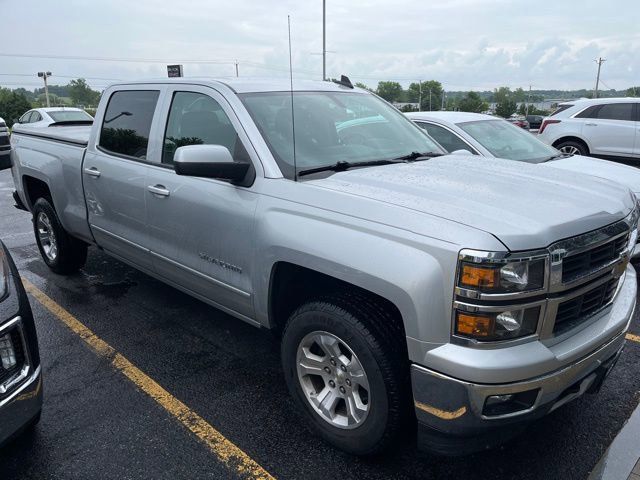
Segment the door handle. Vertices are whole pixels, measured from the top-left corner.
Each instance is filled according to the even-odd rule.
[[[592,123],[585,123],[585,126],[598,126],[598,124]]]
[[[95,178],[96,178],[100,177],[101,173],[101,172],[96,169],[95,167],[90,167],[92,168],[86,168],[84,169],[84,173]]]
[[[149,191],[155,195],[164,197],[168,197],[170,194],[169,190],[168,190],[162,185],[157,184],[159,185],[151,185],[147,187],[148,191]]]

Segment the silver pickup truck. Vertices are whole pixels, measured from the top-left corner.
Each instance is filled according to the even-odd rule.
[[[58,126],[36,131],[17,125],[12,136],[12,170],[19,204],[33,213],[35,236],[45,262],[56,273],[67,274],[81,268],[91,245],[252,325],[274,330],[281,339],[284,376],[292,395],[314,430],[335,446],[356,454],[374,454],[418,430],[419,445],[434,452],[462,454],[506,441],[523,426],[587,392],[596,392],[621,353],[636,300],[636,275],[628,260],[637,235],[638,211],[635,196],[626,188],[603,179],[504,160],[449,154],[388,103],[348,83],[297,82],[291,91],[285,81],[170,79],[110,86],[103,94],[93,127]]]

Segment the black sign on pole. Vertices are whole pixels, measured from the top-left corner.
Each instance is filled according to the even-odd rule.
[[[169,78],[178,77],[183,77],[183,66],[181,65],[168,65],[167,68],[168,76]]]

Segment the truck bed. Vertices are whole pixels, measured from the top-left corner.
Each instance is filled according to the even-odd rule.
[[[15,124],[13,129],[13,133],[21,135],[31,136],[41,138],[67,143],[83,147],[87,146],[92,126],[90,125],[67,125],[69,126],[59,125],[52,126],[45,128],[33,128],[26,125]]]

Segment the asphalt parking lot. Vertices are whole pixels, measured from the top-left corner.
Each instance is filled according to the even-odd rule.
[[[111,258],[96,249],[91,249],[86,267],[78,274],[64,278],[50,272],[40,258],[31,229],[30,215],[13,208],[11,175],[7,170],[0,173],[0,237],[9,248],[23,277],[27,280],[39,334],[45,386],[45,403],[41,422],[35,431],[0,450],[0,479],[98,479],[257,478],[266,474],[278,479],[355,478],[425,479],[436,478],[495,479],[586,478],[640,400],[640,343],[631,340],[599,395],[582,397],[529,427],[526,433],[501,448],[463,458],[442,458],[417,455],[410,432],[398,451],[376,459],[359,459],[340,453],[307,432],[288,395],[279,363],[279,344],[273,336],[234,319]],[[95,333],[93,338],[70,325],[74,319]],[[108,344],[113,350],[100,353],[95,338]],[[640,334],[640,323],[636,314],[630,331]]]

